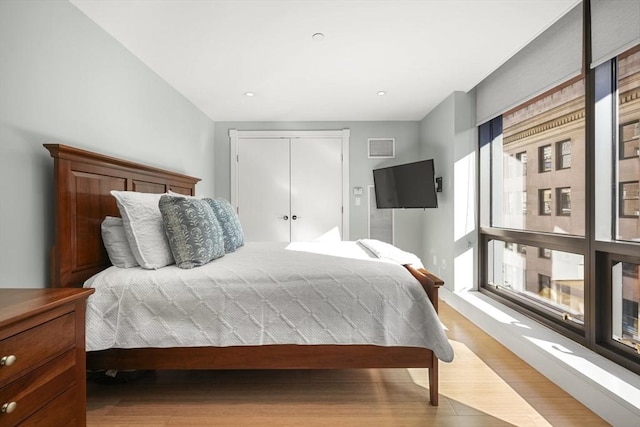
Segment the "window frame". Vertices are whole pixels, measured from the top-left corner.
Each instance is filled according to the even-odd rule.
[[[552,144],[546,144],[538,147],[538,158],[539,162],[538,173],[547,173],[553,171],[553,148]],[[548,149],[549,157],[549,164],[548,169],[545,165],[546,161],[545,154],[546,149]]]
[[[556,202],[556,216],[571,216],[571,186],[567,187],[557,187],[555,192]],[[569,194],[569,207],[565,210],[562,203],[563,199],[562,194],[563,196],[563,190],[569,190],[567,194]]]
[[[522,176],[527,176],[527,159],[528,157],[527,152],[526,150],[521,152],[515,153],[515,159],[519,161],[522,166]],[[524,154],[524,163],[522,160]]]
[[[550,260],[552,257],[552,253],[551,249],[544,247],[539,247],[538,250],[538,258]],[[547,255],[546,251],[549,251],[549,254]]]
[[[585,222],[584,235],[563,235],[522,230],[494,226],[493,211],[493,163],[495,155],[493,148],[485,149],[486,144],[502,140],[502,115],[478,126],[479,143],[476,156],[478,176],[477,184],[478,196],[477,214],[479,219],[478,238],[479,292],[509,307],[534,319],[553,330],[577,342],[635,373],[640,375],[640,354],[627,346],[611,339],[611,280],[606,280],[612,273],[607,263],[611,256],[618,260],[640,263],[639,251],[640,243],[617,239],[617,229],[618,189],[616,175],[616,159],[620,159],[619,121],[624,119],[618,113],[618,92],[617,61],[630,54],[640,52],[640,44],[606,63],[591,69],[590,44],[590,3],[585,1],[583,17],[584,42],[583,47],[583,73],[515,108],[520,108],[552,92],[567,86],[573,81],[585,78],[584,125],[584,138],[585,184]],[[584,260],[584,324],[578,325],[532,304],[524,304],[510,295],[508,290],[488,281],[489,267],[489,246],[493,240],[497,240],[546,248],[552,251],[564,251],[582,255]],[[612,164],[610,195],[603,199],[612,205],[596,211],[596,201],[602,200],[596,192],[599,184],[606,183],[601,176],[596,183],[595,172],[598,164],[602,167],[603,160]],[[602,148],[602,144],[608,144],[612,157],[606,160],[596,157]],[[608,113],[599,106],[596,112],[596,101],[608,101],[612,109]],[[609,209],[610,221],[599,221],[596,225],[596,215],[601,215]],[[544,160],[538,151],[537,165],[539,174]],[[611,80],[608,88],[604,87],[607,78]],[[499,133],[493,133],[494,122]],[[603,233],[611,236],[603,240]]]
[[[624,135],[624,130],[623,132],[624,127],[634,124],[640,127],[640,119],[638,120],[633,120],[619,125],[619,129],[620,141],[619,153],[618,160],[625,160],[632,159],[640,157],[640,137],[629,140],[626,141],[622,139],[622,135]],[[636,147],[636,154],[632,154],[631,156],[625,156],[624,145],[629,142],[637,138],[638,143],[638,147]]]
[[[640,352],[612,338],[613,316],[612,304],[613,302],[613,284],[611,271],[614,263],[621,262],[640,264],[640,257],[628,253],[600,252],[597,257],[600,268],[597,275],[598,281],[604,285],[600,288],[597,310],[602,313],[600,320],[596,326],[596,341],[599,352],[613,360],[623,365],[627,365],[631,370],[637,372],[634,368],[640,361]]]
[[[553,194],[551,188],[539,188],[538,191],[538,206],[539,204],[538,215],[541,216],[551,216],[553,211],[553,198],[552,200]],[[548,206],[549,206],[548,211],[545,209],[546,203],[544,195],[547,191],[549,195]]]
[[[572,144],[573,146],[571,139],[565,139],[567,140],[558,141],[556,144],[556,170],[564,170],[571,168]],[[563,146],[565,143],[569,143],[569,150],[567,155],[563,151]],[[565,160],[566,155],[569,159],[569,166],[565,165]]]
[[[640,215],[629,215],[625,214],[624,204],[626,200],[637,200],[640,206],[640,179],[637,181],[622,181],[618,183],[618,218],[629,218],[631,219],[640,217]],[[630,184],[634,184],[638,185],[638,197],[632,198],[624,198],[623,193],[624,195],[624,186]]]

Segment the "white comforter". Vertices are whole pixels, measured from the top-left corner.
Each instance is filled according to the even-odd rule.
[[[404,267],[394,262],[376,259],[357,242],[314,242],[310,243],[248,243],[237,251],[198,268],[183,270],[173,265],[157,270],[111,267],[88,280],[84,286],[95,288],[95,293],[88,299],[86,345],[87,351],[115,348],[216,346],[284,344],[371,344],[383,346],[410,346],[431,348],[440,360],[452,361],[453,352],[435,312],[423,289]]]

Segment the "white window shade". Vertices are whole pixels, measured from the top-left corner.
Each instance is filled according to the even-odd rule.
[[[613,58],[634,46],[640,43],[640,0],[591,0],[592,58],[591,68],[593,68]]]
[[[485,79],[476,86],[477,105],[476,112],[477,125],[483,123],[581,73],[582,67],[582,26],[583,6],[581,2],[573,8]]]

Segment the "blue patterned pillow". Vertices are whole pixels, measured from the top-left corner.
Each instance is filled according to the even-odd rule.
[[[244,236],[242,228],[236,213],[232,206],[227,200],[220,198],[214,199],[206,198],[205,200],[210,204],[222,228],[224,236],[224,244],[225,252],[229,253],[244,245]]]
[[[212,260],[221,257],[225,254],[223,234],[219,223],[209,204],[201,199],[178,197],[163,195],[159,202],[159,208],[162,215],[164,227],[175,262],[179,268],[188,269],[206,264]]]

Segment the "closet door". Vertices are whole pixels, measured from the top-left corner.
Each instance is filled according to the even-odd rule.
[[[238,140],[238,194],[239,218],[247,241],[290,241],[290,180],[289,139],[275,138],[256,139],[249,138]]]
[[[291,157],[291,179],[290,183],[291,199],[291,241],[309,241],[330,234],[340,239],[342,235],[342,140],[338,138],[292,138],[290,147]]]

